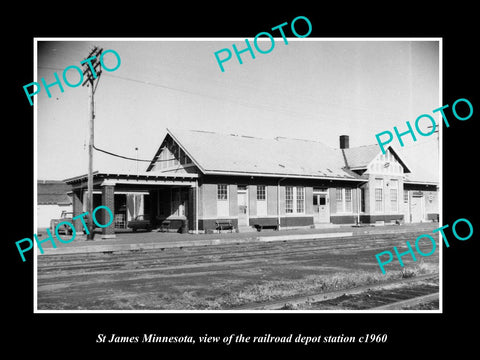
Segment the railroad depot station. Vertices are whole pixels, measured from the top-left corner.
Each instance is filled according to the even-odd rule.
[[[115,229],[124,229],[129,221],[142,214],[149,220],[152,227],[171,231],[208,232],[217,230],[219,224],[230,224],[234,231],[248,231],[270,227],[278,230],[302,227],[321,227],[327,224],[367,224],[436,221],[439,215],[438,182],[416,180],[407,165],[390,146],[384,155],[377,144],[350,148],[348,135],[340,135],[340,149],[334,149],[316,141],[285,138],[269,139],[204,131],[178,130],[167,130],[167,134],[145,171],[134,173],[93,172],[93,208],[102,205],[108,206],[115,216],[111,226],[102,229],[102,238],[115,237]],[[87,174],[63,180],[71,186],[74,216],[87,212]],[[78,232],[84,228],[78,218],[74,223]],[[104,212],[105,220],[99,219],[101,223],[108,223],[108,214]]]

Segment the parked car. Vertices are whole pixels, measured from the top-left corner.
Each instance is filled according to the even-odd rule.
[[[149,215],[138,215],[135,219],[127,222],[127,227],[133,229],[131,230],[135,232],[139,229],[144,229],[148,231],[152,231],[152,226],[151,224]]]
[[[50,230],[53,236],[55,235],[55,229],[58,224],[62,222],[68,222],[72,224],[73,224],[73,212],[68,212],[64,210],[61,214],[60,218],[50,220]],[[69,226],[64,224],[63,226],[58,229],[58,232],[61,233],[68,235],[72,234],[72,228]]]

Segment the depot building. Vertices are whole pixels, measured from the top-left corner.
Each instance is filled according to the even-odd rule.
[[[235,231],[247,231],[269,227],[283,229],[306,227],[321,227],[330,224],[358,224],[438,221],[438,184],[434,181],[413,180],[408,166],[390,146],[384,155],[377,144],[350,148],[348,136],[342,134],[338,150],[316,141],[277,137],[272,139],[202,131],[167,129],[167,134],[145,171],[134,173],[95,172],[93,178],[93,208],[103,204],[112,210],[114,217],[113,225],[102,229],[102,237],[114,237],[117,230],[126,228],[128,221],[141,216],[149,220],[153,228],[166,228],[170,231],[209,232],[217,229],[219,223],[230,223]],[[71,186],[74,216],[87,211],[87,176],[83,175],[64,180]],[[74,224],[79,231],[83,228],[79,219]]]

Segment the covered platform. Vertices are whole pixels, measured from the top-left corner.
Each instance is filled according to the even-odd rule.
[[[154,173],[150,172],[134,173],[111,173],[95,171],[93,175],[93,209],[101,205],[106,206],[112,211],[114,218],[111,225],[102,229],[102,238],[115,238],[115,233],[127,228],[128,222],[136,219],[139,215],[143,215],[149,221],[152,229],[163,227],[168,224],[168,230],[198,233],[198,175],[185,173]],[[87,191],[88,177],[87,174],[63,180],[72,187],[73,217],[88,211],[87,206]],[[78,218],[74,223],[76,231],[83,231],[82,221]],[[107,211],[102,211],[102,217],[99,222],[105,224],[109,222]]]

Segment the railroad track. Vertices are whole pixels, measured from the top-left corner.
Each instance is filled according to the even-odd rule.
[[[378,277],[374,254],[396,244],[403,244],[421,232],[405,234],[380,234],[330,239],[325,241],[311,240],[299,240],[291,242],[262,242],[188,247],[115,252],[106,254],[102,253],[64,254],[41,256],[36,258],[38,304],[41,309],[197,309],[216,309],[235,310],[234,306],[255,300],[262,301],[274,295],[296,294],[310,290],[312,292],[335,288],[329,277],[338,276],[340,286],[347,287],[349,283],[365,283],[370,275]],[[324,306],[327,300],[323,292],[323,297],[313,298],[303,302],[296,298],[280,299],[282,303],[272,309],[279,309],[295,305]],[[243,305],[244,309],[256,308],[267,303]],[[340,299],[348,290],[344,290],[329,300]],[[371,307],[385,305],[385,303],[371,303]],[[392,270],[388,279],[400,272]],[[386,278],[380,276],[377,280],[384,282]],[[429,257],[430,269],[434,257]],[[322,304],[314,304],[322,299]]]
[[[438,273],[433,273],[399,280],[384,282],[372,285],[365,285],[343,290],[313,294],[294,296],[282,299],[259,303],[252,303],[243,305],[235,308],[235,310],[279,310],[302,309],[306,303],[307,305],[306,309],[311,310],[315,309],[340,310],[346,310],[341,304],[346,298],[351,297],[350,302],[359,308],[350,310],[396,310],[438,300]],[[367,299],[363,304],[358,305],[358,299],[362,297]],[[414,286],[415,283],[424,283],[420,285]],[[433,284],[424,284],[433,281]]]
[[[161,266],[170,268],[177,264],[181,266],[188,262],[193,262],[198,265],[209,265],[213,262],[220,262],[250,259],[281,256],[289,258],[335,251],[347,251],[379,249],[384,249],[386,243],[396,235],[364,235],[360,238],[351,239],[347,238],[342,239],[343,243],[331,245],[328,241],[320,242],[313,240],[298,241],[290,243],[272,244],[258,243],[237,245],[242,247],[242,252],[236,253],[232,250],[236,245],[228,245],[185,248],[181,250],[177,249],[161,250],[130,251],[111,254],[96,253],[92,254],[75,254],[42,256],[37,259],[37,267],[39,274],[57,273],[61,271],[73,271],[85,269],[91,272],[96,271],[129,268],[132,263],[141,263],[142,268],[156,267]],[[402,241],[412,238],[406,235],[398,241]]]

